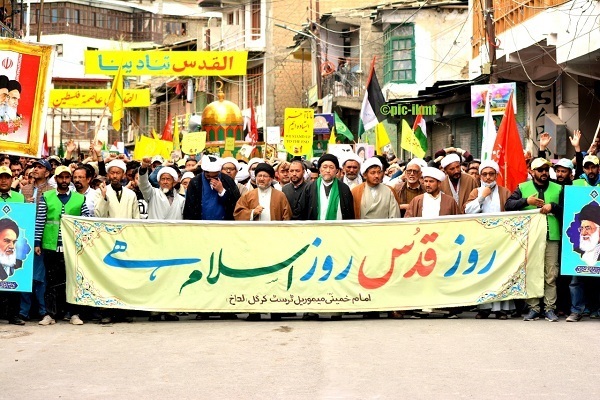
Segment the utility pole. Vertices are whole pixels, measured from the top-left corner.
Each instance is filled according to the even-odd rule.
[[[493,0],[485,0],[485,5],[484,16],[485,22],[487,43],[488,49],[488,53],[490,65],[490,74],[489,83],[492,84],[499,82],[496,73],[496,41],[494,19],[493,21],[494,15]]]
[[[37,30],[37,42],[39,43],[41,39],[42,27],[45,18],[44,17],[44,0],[40,0],[39,16],[37,21],[38,25]],[[31,7],[29,11],[31,12]]]
[[[319,0],[315,0],[315,17],[316,23],[314,26],[314,30],[313,34],[315,37],[315,47],[317,66],[317,77],[316,81],[317,85],[317,90],[318,98],[321,99],[322,97],[322,83],[321,68],[322,64],[321,53],[321,49],[320,32],[319,25],[320,21]],[[311,31],[313,31],[312,27],[311,25]]]

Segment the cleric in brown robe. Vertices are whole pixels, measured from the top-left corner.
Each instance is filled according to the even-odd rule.
[[[446,175],[437,168],[429,167],[422,168],[423,185],[425,193],[416,197],[410,202],[403,218],[419,217],[430,218],[434,218],[439,216],[463,214],[452,197],[441,192],[440,189],[441,183],[446,179]]]
[[[271,185],[275,176],[275,171],[273,167],[266,163],[259,163],[254,171],[256,178],[257,188],[250,191],[241,196],[236,205],[234,212],[234,219],[241,221],[255,220],[266,221],[285,221],[291,219],[291,208],[286,197],[281,191],[273,189]]]
[[[448,178],[441,183],[440,190],[447,195],[452,196],[458,205],[460,210],[464,210],[465,205],[472,190],[478,188],[478,183],[472,176],[462,171],[460,162],[461,160],[459,154],[453,153],[444,157],[441,161],[441,165]]]

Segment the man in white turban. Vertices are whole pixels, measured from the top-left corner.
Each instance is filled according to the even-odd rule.
[[[440,216],[463,214],[452,197],[441,192],[440,187],[442,182],[446,180],[446,176],[443,172],[436,168],[430,167],[424,167],[422,171],[424,194],[417,196],[410,202],[406,212],[404,218],[416,217],[433,218]]]
[[[461,164],[461,160],[459,155],[455,153],[451,153],[443,158],[441,161],[441,166],[448,177],[440,186],[441,191],[448,195],[452,196],[458,205],[460,210],[463,210],[469,196],[472,190],[477,188],[478,185],[476,180],[468,174],[462,171]]]

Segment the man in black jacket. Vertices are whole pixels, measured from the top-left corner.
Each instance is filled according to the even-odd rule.
[[[183,219],[190,220],[233,220],[233,214],[236,203],[240,197],[240,194],[235,181],[225,174],[221,173],[221,159],[214,156],[202,156],[201,165],[202,172],[190,181],[187,189],[185,206],[183,213]]]
[[[355,218],[353,204],[353,197],[349,187],[335,177],[339,169],[339,162],[336,156],[329,154],[325,154],[318,160],[319,177],[306,188],[305,197],[303,208],[303,216],[309,220],[346,220]]]

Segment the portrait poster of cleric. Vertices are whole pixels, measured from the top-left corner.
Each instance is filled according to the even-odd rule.
[[[0,43],[0,147],[4,153],[27,156],[39,157],[40,153],[49,92],[49,86],[51,75],[52,46],[32,44],[13,39],[2,39]]]
[[[563,226],[561,273],[567,275],[596,275],[600,280],[600,187],[586,187],[566,186],[565,193]]]
[[[35,229],[35,204],[29,203],[14,203],[2,202],[0,210],[0,290],[10,291],[31,292],[32,283]]]

